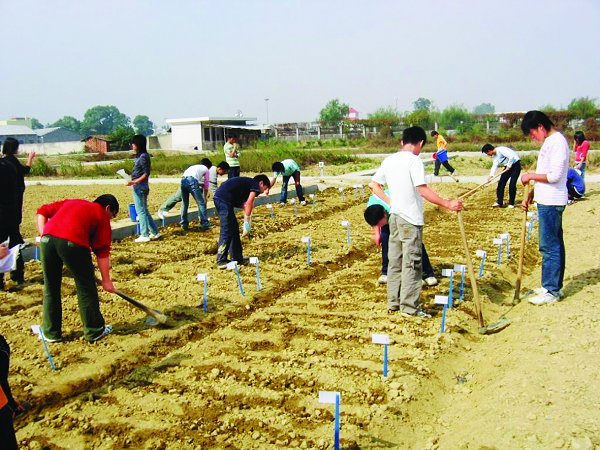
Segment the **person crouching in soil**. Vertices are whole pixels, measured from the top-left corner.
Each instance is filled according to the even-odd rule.
[[[103,289],[108,292],[116,292],[110,274],[110,253],[112,240],[111,219],[115,218],[119,211],[119,203],[112,194],[103,194],[92,202],[81,199],[69,199],[44,205],[38,209],[36,219],[38,231],[41,237],[41,258],[44,280],[42,332],[47,342],[58,342],[62,340],[62,318],[61,287],[63,264],[73,273],[77,291],[79,309],[84,330],[83,337],[91,343],[100,340],[112,331],[112,327],[106,324],[101,313],[91,252],[95,253],[99,270],[101,275]]]
[[[229,261],[237,261],[239,265],[247,264],[247,260],[243,256],[242,246],[239,231],[239,227],[234,208],[242,208],[244,213],[243,235],[249,234],[251,225],[251,216],[256,195],[269,192],[270,182],[269,178],[262,173],[253,178],[245,177],[235,177],[227,180],[215,191],[214,200],[220,221],[220,232],[217,257],[217,265],[219,269],[225,269]]]

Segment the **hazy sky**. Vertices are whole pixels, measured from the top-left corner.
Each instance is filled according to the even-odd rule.
[[[397,107],[399,111],[411,110],[414,99],[428,97],[439,110],[457,102],[470,109],[483,102],[493,103],[498,111],[522,111],[549,104],[565,108],[574,97],[600,97],[600,0],[438,0],[398,1],[312,0],[195,0],[0,0],[3,21],[0,30],[2,61],[0,119],[18,116],[34,117],[47,124],[69,114],[81,120],[86,110],[94,105],[114,105],[132,118],[139,114],[147,115],[160,126],[166,118],[234,115],[238,110],[264,123],[268,109],[269,122],[311,121],[328,101],[336,97],[358,110],[363,118],[383,106]]]

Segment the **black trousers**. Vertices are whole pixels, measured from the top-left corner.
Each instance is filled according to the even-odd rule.
[[[503,205],[503,201],[505,188],[508,181],[510,178],[509,189],[509,205],[514,205],[516,196],[517,184],[519,180],[519,176],[521,171],[521,165],[519,160],[512,165],[510,169],[502,173],[498,182],[496,193],[497,193],[497,203],[501,206]]]

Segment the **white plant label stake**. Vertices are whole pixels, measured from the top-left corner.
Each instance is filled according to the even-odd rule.
[[[351,243],[351,240],[350,225],[349,221],[345,220],[340,222],[342,226],[346,228],[346,233],[347,243],[350,247]]]
[[[481,258],[481,264],[480,262],[479,273],[478,278],[481,278],[483,275],[484,268],[487,252],[484,250],[480,249],[476,251],[476,256]]]
[[[307,265],[310,266],[311,262],[311,239],[309,236],[305,236],[301,238],[301,241],[306,244],[307,244]]]
[[[258,257],[250,257],[249,259],[249,263],[256,266],[256,276],[257,290],[260,291],[261,289],[260,275],[259,266],[259,262]]]
[[[459,265],[454,265],[454,272],[457,272],[461,274],[461,280],[459,290],[459,300],[463,301],[464,299],[464,289],[466,273],[466,266],[461,264],[457,264]]]
[[[503,244],[503,239],[499,238],[494,238],[492,243],[498,246],[498,250],[497,265],[500,266],[502,262]]]
[[[372,334],[372,343],[377,344],[383,345],[384,347],[383,373],[383,377],[387,377],[388,373],[388,346],[390,343],[389,335],[385,334]]]
[[[511,253],[510,242],[510,237],[509,233],[504,233],[500,235],[500,238],[506,241],[506,253],[507,257],[510,257]]]
[[[320,172],[320,176],[323,177],[324,175],[324,166],[325,166],[324,162],[319,162],[318,165]]]
[[[333,391],[319,391],[319,403],[328,404],[335,404],[334,439],[334,450],[339,450],[340,422],[340,410],[341,396],[339,392]]]
[[[197,281],[202,282],[203,282],[203,311],[206,313],[208,309],[207,306],[208,281],[208,274],[206,273],[198,273],[197,276]]]
[[[237,277],[237,281],[240,291],[241,295],[243,296],[245,295],[242,283],[238,265],[237,261],[232,261],[227,264],[227,269],[230,270],[235,270],[235,272]]]
[[[265,205],[266,207],[270,212],[270,218],[273,219],[274,219],[274,216],[273,205],[269,203]]]
[[[454,270],[452,269],[442,269],[442,276],[448,277],[449,279],[449,288],[448,303],[448,307],[451,308],[453,307],[453,286]]]
[[[449,301],[449,297],[447,296],[439,295],[435,295],[434,299],[434,303],[443,305],[443,310],[441,326],[441,333],[445,333],[445,324],[448,305]]]

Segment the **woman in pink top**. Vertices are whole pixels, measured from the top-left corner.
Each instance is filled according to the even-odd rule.
[[[584,178],[585,166],[586,168],[587,155],[590,145],[588,139],[587,141],[584,134],[581,130],[574,133],[574,142],[573,149],[576,155],[575,158],[575,168],[581,170],[581,177]]]

